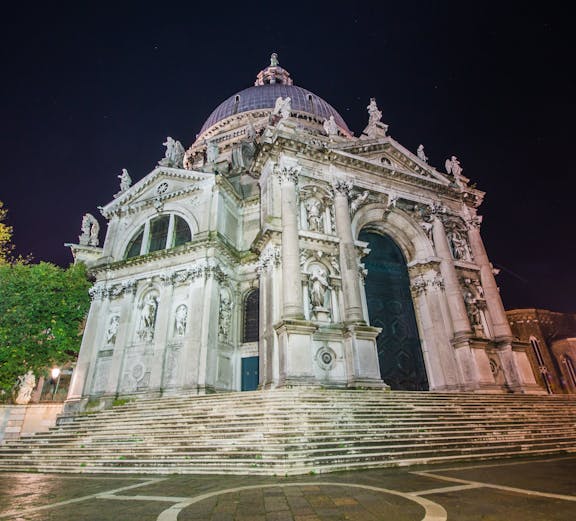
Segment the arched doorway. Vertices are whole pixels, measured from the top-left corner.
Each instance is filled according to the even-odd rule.
[[[400,249],[390,237],[371,232],[361,231],[359,240],[367,242],[371,251],[363,260],[368,272],[365,287],[368,310],[371,326],[383,328],[377,339],[377,348],[382,379],[394,390],[428,390],[428,384],[410,290],[406,261]]]

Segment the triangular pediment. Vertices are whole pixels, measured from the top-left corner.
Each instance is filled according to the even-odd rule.
[[[145,177],[123,192],[116,194],[114,200],[100,208],[102,214],[107,218],[117,213],[132,212],[136,211],[171,200],[184,197],[188,197],[195,193],[199,194],[207,189],[211,189],[214,182],[214,174],[167,167],[157,167]]]
[[[448,175],[440,172],[423,160],[414,154],[390,137],[387,137],[383,139],[371,141],[358,141],[339,150],[344,154],[358,157],[372,164],[380,166],[386,169],[420,178],[424,178],[438,183],[447,187],[454,182]]]

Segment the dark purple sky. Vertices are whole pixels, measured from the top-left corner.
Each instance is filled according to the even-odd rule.
[[[8,209],[18,251],[65,267],[73,259],[63,243],[77,241],[82,215],[91,211],[106,226],[96,207],[107,203],[118,190],[120,169],[127,168],[135,182],[142,178],[164,154],[163,142],[168,134],[189,147],[209,113],[224,99],[251,84],[274,50],[297,84],[309,89],[333,104],[358,136],[367,122],[366,105],[375,96],[391,135],[412,151],[422,142],[431,163],[441,170],[447,156],[458,155],[466,175],[485,192],[483,235],[491,261],[502,270],[498,280],[506,307],[536,307],[576,312],[575,242],[574,225],[576,177],[573,159],[576,121],[575,38],[569,13],[544,2],[533,9],[520,2],[401,2],[330,2],[322,5],[316,2],[243,2],[231,7],[217,2],[197,7],[194,2],[168,2],[159,7],[143,7],[143,3],[107,8],[100,3],[64,8],[53,5],[4,9],[0,29],[2,75],[0,104],[2,161],[0,198]]]

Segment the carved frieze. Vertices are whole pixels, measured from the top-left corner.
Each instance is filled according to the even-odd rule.
[[[257,270],[259,274],[265,271],[270,271],[279,266],[281,261],[281,251],[279,246],[272,244],[268,244],[262,251],[259,258]]]

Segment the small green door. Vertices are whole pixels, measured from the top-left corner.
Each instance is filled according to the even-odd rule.
[[[242,371],[241,388],[242,391],[249,391],[258,389],[259,377],[259,356],[253,356],[251,357],[246,357],[241,359],[241,369]]]

